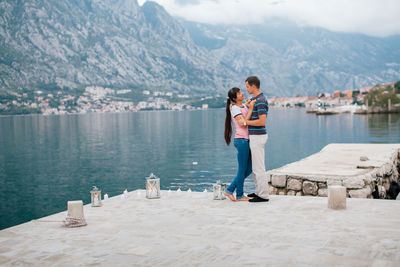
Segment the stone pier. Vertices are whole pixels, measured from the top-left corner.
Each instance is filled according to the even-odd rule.
[[[330,185],[340,185],[346,187],[347,191],[347,196],[353,198],[371,198],[371,195],[375,188],[374,183],[378,177],[380,181],[378,185],[382,193],[388,190],[392,179],[398,181],[400,168],[400,144],[329,144],[319,152],[301,160],[267,172],[270,183],[270,194],[285,195],[294,195],[327,196],[327,187]]]
[[[87,226],[72,228],[64,227],[62,221],[68,215],[66,211],[0,231],[0,266],[205,266],[377,266],[398,267],[400,260],[400,231],[399,227],[400,215],[400,201],[392,201],[373,199],[347,198],[346,209],[336,210],[328,208],[328,198],[303,196],[304,197],[271,195],[270,202],[257,203],[241,202],[233,202],[229,200],[213,200],[211,192],[206,199],[202,192],[183,193],[179,196],[175,191],[169,199],[166,191],[162,191],[160,199],[145,199],[143,189],[138,199],[137,192],[128,192],[128,198],[121,202],[121,196],[112,197],[100,207],[91,207],[90,204],[83,207]]]

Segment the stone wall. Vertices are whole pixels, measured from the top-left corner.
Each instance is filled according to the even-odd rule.
[[[330,185],[341,185],[347,188],[347,197],[356,198],[372,198],[372,192],[374,192],[374,181],[380,176],[379,191],[384,194],[389,189],[391,180],[393,179],[399,183],[400,163],[400,150],[388,160],[388,162],[380,166],[372,166],[368,164],[368,158],[364,158],[360,159],[365,163],[357,167],[362,169],[366,169],[366,173],[358,176],[339,176],[335,175],[329,176],[313,176],[289,174],[274,173],[274,169],[266,173],[269,180],[269,190],[270,194],[281,195],[312,196],[318,196],[327,197],[327,187]]]

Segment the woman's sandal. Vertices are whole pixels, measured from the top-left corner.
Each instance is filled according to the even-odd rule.
[[[228,197],[230,200],[235,202],[236,201],[237,201],[233,195],[231,194],[227,194],[229,193],[224,192],[224,195]]]

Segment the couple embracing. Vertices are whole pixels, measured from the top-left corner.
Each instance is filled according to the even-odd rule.
[[[232,119],[236,127],[233,144],[237,150],[238,170],[236,176],[224,194],[233,201],[265,202],[269,201],[269,194],[267,177],[265,167],[265,155],[264,148],[268,137],[265,126],[268,109],[268,101],[260,90],[260,80],[255,76],[250,76],[245,81],[247,92],[253,96],[251,100],[247,100],[243,105],[244,94],[236,87],[231,88],[228,93],[226,108],[225,130],[224,134],[227,145],[230,145],[232,134]],[[243,188],[245,178],[251,174],[253,172],[253,178],[255,183],[256,191],[246,196],[244,195]],[[236,199],[233,194],[236,189]]]

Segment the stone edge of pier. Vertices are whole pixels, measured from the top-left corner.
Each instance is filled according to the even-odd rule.
[[[354,168],[366,170],[361,174],[357,175],[339,175],[334,172],[330,174],[318,174],[310,172],[309,174],[300,173],[286,172],[285,168],[293,164],[299,164],[303,161],[322,154],[327,147],[333,145],[347,145],[345,144],[329,144],[320,151],[296,162],[290,163],[279,168],[271,170],[267,172],[267,178],[269,182],[269,193],[273,195],[319,196],[326,197],[328,193],[328,186],[333,185],[340,185],[346,187],[347,193],[347,197],[354,198],[371,198],[375,187],[374,182],[380,177],[378,185],[380,191],[388,191],[392,178],[399,183],[400,163],[400,144],[391,144],[396,148],[391,151],[390,156],[382,161],[376,161],[372,163],[360,161]]]

